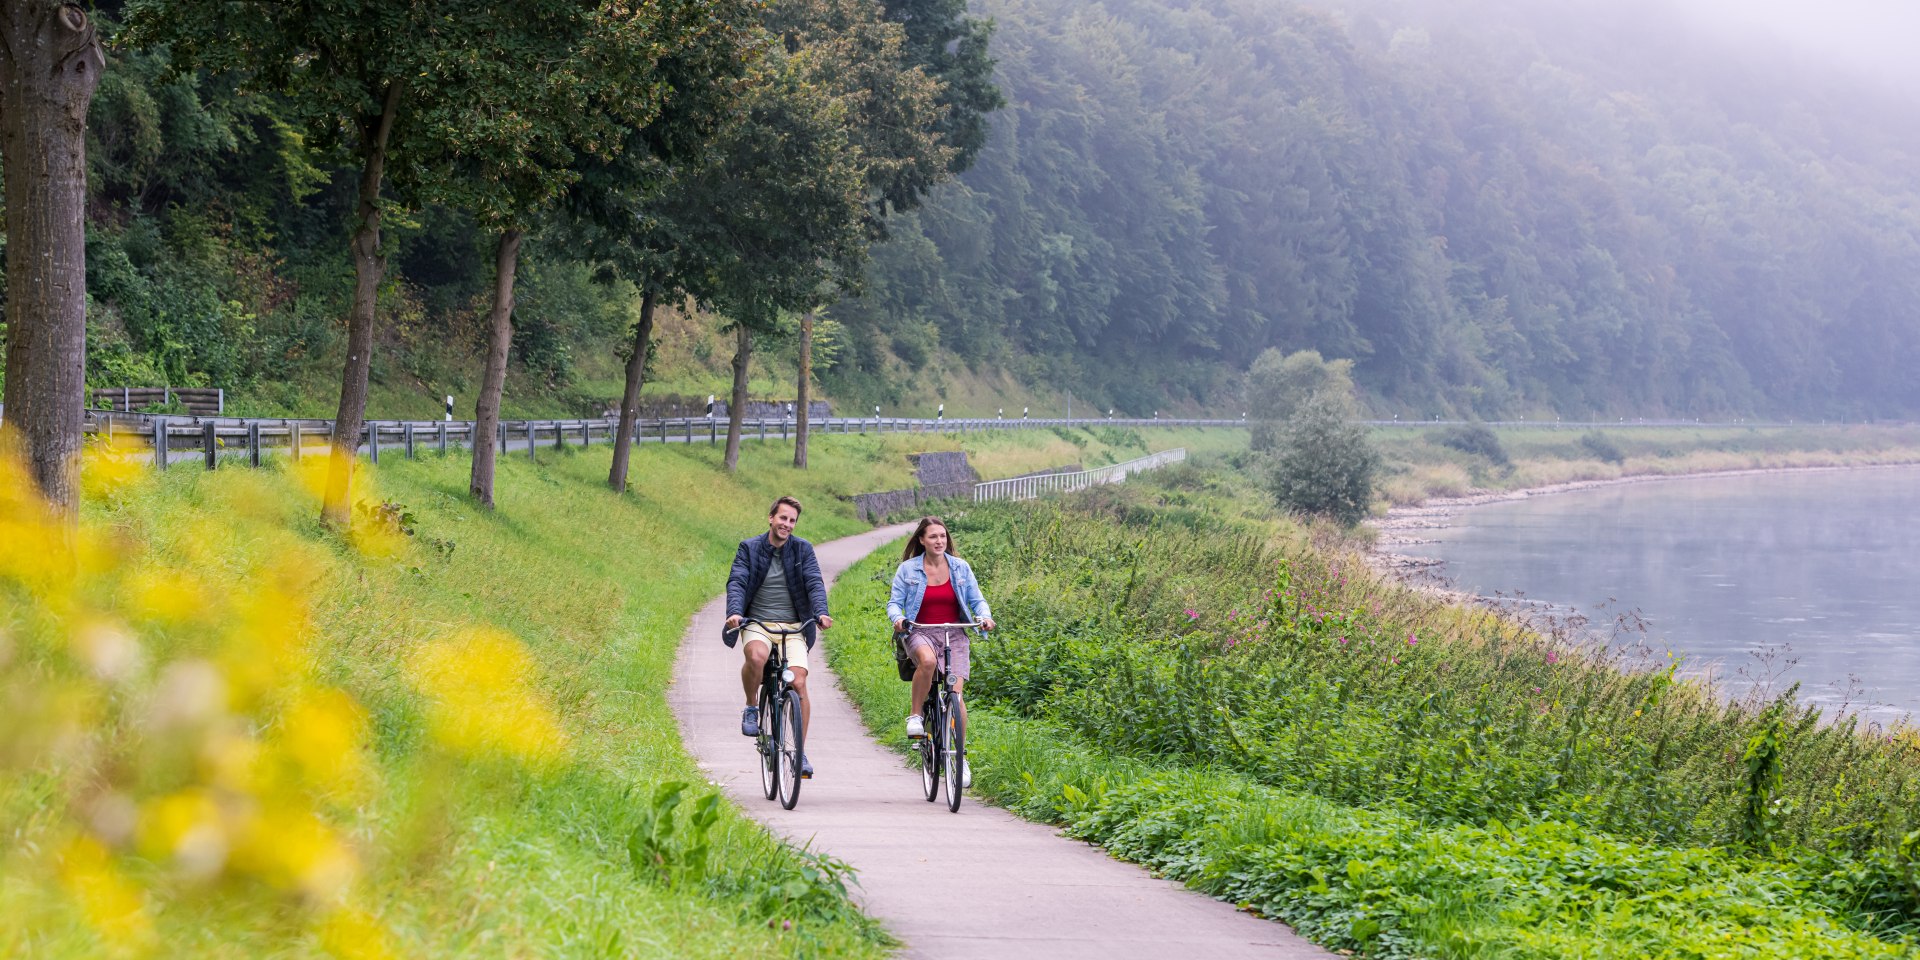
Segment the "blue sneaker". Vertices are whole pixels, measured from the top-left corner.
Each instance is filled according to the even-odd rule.
[[[759,708],[755,706],[749,706],[744,708],[741,721],[741,732],[743,736],[756,737],[760,735],[759,716]]]
[[[814,774],[814,770],[809,758],[802,754],[800,765],[801,767],[801,779],[811,779]]]

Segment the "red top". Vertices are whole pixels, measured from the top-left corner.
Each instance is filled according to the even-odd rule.
[[[927,587],[916,620],[924,624],[944,624],[965,622],[956,593],[950,580],[940,585]]]

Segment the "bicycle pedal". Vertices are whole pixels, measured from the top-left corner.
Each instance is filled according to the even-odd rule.
[[[908,735],[907,738],[911,741],[920,741],[929,739],[928,735],[924,734],[919,735]]]

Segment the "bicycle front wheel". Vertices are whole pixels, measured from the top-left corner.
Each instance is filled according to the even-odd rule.
[[[802,778],[801,762],[804,748],[804,739],[800,696],[789,689],[780,698],[781,719],[778,734],[779,741],[777,751],[779,762],[778,780],[779,798],[783,808],[790,810],[797,804]]]
[[[756,739],[763,794],[767,800],[776,800],[778,771],[776,732],[779,724],[774,708],[776,701],[768,690],[762,689],[759,702],[759,734]]]
[[[944,768],[942,772],[945,782],[945,795],[950,812],[957,812],[961,804],[964,786],[965,742],[965,723],[960,710],[960,696],[956,692],[949,700],[944,711],[942,760]]]
[[[939,795],[940,750],[941,735],[939,703],[936,696],[929,696],[922,708],[926,736],[913,742],[919,754],[921,780],[926,801],[934,802]]]

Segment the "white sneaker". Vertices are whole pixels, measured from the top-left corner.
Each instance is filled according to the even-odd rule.
[[[910,715],[906,720],[906,734],[909,739],[924,739],[926,735],[922,717],[918,715]]]
[[[962,764],[962,784],[963,788],[971,788],[972,782],[970,764],[967,760],[963,759]]]

